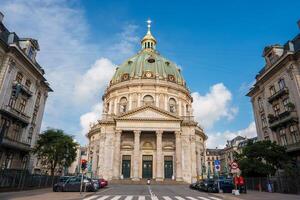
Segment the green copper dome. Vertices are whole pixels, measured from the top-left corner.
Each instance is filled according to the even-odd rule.
[[[179,68],[176,64],[169,60],[163,57],[155,50],[156,46],[156,39],[152,35],[150,31],[150,27],[148,23],[148,31],[145,37],[141,41],[142,49],[139,53],[132,57],[127,60],[118,67],[117,68],[115,73],[111,81],[111,84],[115,84],[120,82],[127,81],[133,79],[157,79],[164,80],[176,83],[185,86],[185,82],[183,77]]]

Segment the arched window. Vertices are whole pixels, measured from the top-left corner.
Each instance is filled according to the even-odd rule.
[[[126,97],[122,97],[120,100],[119,105],[119,109],[120,113],[125,113],[127,110],[127,98]]]
[[[175,113],[176,111],[176,102],[174,98],[170,98],[169,101],[169,110],[171,113]]]
[[[146,95],[146,97],[145,95],[143,99],[144,105],[154,105],[154,100],[152,96],[150,95]]]

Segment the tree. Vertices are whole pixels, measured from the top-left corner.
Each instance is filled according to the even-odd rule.
[[[36,154],[41,163],[45,167],[50,170],[52,176],[54,176],[54,172],[57,167],[63,168],[64,167],[68,167],[75,161],[76,157],[76,148],[78,144],[74,141],[72,136],[65,134],[63,130],[57,129],[48,129],[41,134],[40,134],[36,145],[33,150],[33,153]]]
[[[263,176],[274,175],[277,170],[285,168],[286,164],[290,163],[290,159],[285,150],[285,147],[277,145],[275,142],[267,141],[259,141],[254,143],[250,142],[244,147],[241,154],[236,154],[235,157],[244,176],[250,176],[254,177]]]

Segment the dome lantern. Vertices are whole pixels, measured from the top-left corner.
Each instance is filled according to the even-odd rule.
[[[142,49],[149,50],[155,50],[156,46],[156,40],[151,33],[151,22],[152,22],[149,18],[147,21],[147,25],[148,29],[146,34],[141,41]]]

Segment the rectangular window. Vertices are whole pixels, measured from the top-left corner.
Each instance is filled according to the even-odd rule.
[[[23,98],[20,100],[19,109],[19,111],[23,113],[24,113],[27,102],[27,99]]]
[[[263,115],[261,115],[262,125],[263,128],[267,127],[268,124],[267,123],[266,117],[263,113]]]
[[[273,104],[273,108],[275,115],[279,115],[280,113],[280,108],[279,104],[275,104],[274,106]]]
[[[29,89],[30,89],[31,83],[31,81],[27,79],[25,83],[25,86]]]
[[[279,88],[279,90],[283,90],[286,86],[285,87],[285,83],[284,79],[280,79],[278,82]]]
[[[291,125],[289,128],[291,136],[293,143],[296,143],[300,141],[300,138],[298,130],[297,125]]]
[[[289,98],[285,98],[282,102],[282,103],[284,107],[285,111],[290,111],[289,105],[288,107],[290,101]]]
[[[288,145],[287,144],[287,140],[286,135],[282,135],[280,136],[281,144],[284,146]]]
[[[276,92],[275,87],[273,86],[270,87],[270,92],[271,96],[275,94]]]
[[[9,101],[9,102],[8,106],[12,108],[14,108],[16,103],[16,99],[17,98],[11,97]]]
[[[22,83],[23,75],[21,72],[18,72],[16,77],[16,81],[21,84]]]

